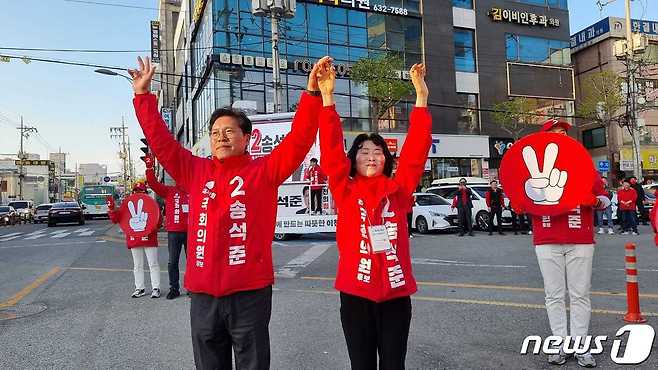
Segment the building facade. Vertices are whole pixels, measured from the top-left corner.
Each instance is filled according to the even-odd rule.
[[[636,59],[643,60],[646,67],[642,68],[637,76],[638,86],[638,103],[642,108],[639,113],[640,139],[642,171],[644,177],[658,179],[658,21],[632,20],[632,32],[643,34],[647,39],[648,45],[637,53]],[[583,96],[587,78],[593,74],[608,71],[617,75],[625,81],[627,75],[625,62],[615,56],[615,43],[626,38],[625,18],[608,17],[574,34],[571,39],[572,57],[574,61],[577,91],[579,98]],[[617,124],[602,127],[600,123],[578,120],[581,141],[588,148],[596,165],[603,174],[616,178],[622,178],[633,173],[634,168],[633,161],[632,140],[629,131]],[[619,90],[622,95],[627,91],[623,83]],[[613,112],[612,116],[622,116],[625,112]]]
[[[325,55],[331,55],[335,60],[338,76],[336,85],[337,107],[346,132],[372,131],[373,121],[366,88],[349,80],[349,67],[358,60],[393,53],[401,57],[405,70],[418,61],[427,63],[431,110],[434,121],[434,143],[427,166],[426,182],[434,178],[457,176],[497,176],[496,169],[512,135],[494,122],[489,111],[497,103],[519,96],[535,101],[537,117],[573,114],[573,73],[570,60],[567,0],[297,0],[295,17],[281,22],[282,107],[293,112],[304,87],[313,62]],[[176,83],[173,131],[178,140],[198,155],[207,156],[208,120],[214,109],[247,100],[257,113],[269,113],[273,106],[270,21],[251,14],[251,0],[183,0],[174,34],[175,61],[170,73],[181,76]],[[401,143],[408,128],[408,116],[414,101],[411,97],[394,108],[391,120],[377,122],[380,134]]]

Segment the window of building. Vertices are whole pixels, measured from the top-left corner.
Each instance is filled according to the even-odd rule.
[[[453,0],[452,2],[454,7],[456,7],[468,9],[473,9],[473,0]]]
[[[549,7],[551,8],[568,9],[568,7],[567,0],[511,0],[517,2],[522,3],[539,6]]]
[[[479,133],[480,130],[478,104],[478,95],[474,94],[457,93],[457,105],[464,108],[456,110],[457,114],[458,131],[462,134],[474,134]]]
[[[606,142],[605,127],[599,127],[593,129],[587,130],[582,132],[583,144],[587,149],[603,147],[607,146]]]
[[[556,40],[506,33],[506,53],[508,61],[545,64],[558,65],[571,65],[571,53],[569,41]]]
[[[463,72],[476,72],[475,47],[475,34],[473,30],[454,28],[454,39],[455,55],[454,59],[455,63],[455,70]]]

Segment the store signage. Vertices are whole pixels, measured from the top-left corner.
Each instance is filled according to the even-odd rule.
[[[632,32],[637,33],[642,33],[652,35],[658,35],[658,21],[634,20],[632,20],[631,26]]]
[[[395,138],[384,138],[384,140],[386,143],[390,153],[397,153],[398,149],[398,140]]]
[[[15,160],[15,165],[20,166],[18,165],[29,166],[52,166],[54,169],[54,162],[52,162],[48,160]]]
[[[489,138],[489,141],[491,158],[502,158],[503,156],[512,145],[514,140],[510,138]]]
[[[151,21],[151,61],[154,63],[160,63],[160,21]]]
[[[369,12],[374,12],[395,15],[401,15],[405,16],[411,13],[407,8],[401,7],[389,6],[381,4],[370,4],[379,1],[373,0],[305,0],[305,2],[344,7]]]
[[[602,35],[607,34],[610,30],[610,23],[609,18],[605,18],[597,23],[582,31],[576,34],[571,36],[570,41],[570,45],[573,49],[588,42]]]
[[[207,0],[196,0],[194,8],[193,17],[193,22],[195,23],[198,21],[202,14],[206,1]]]
[[[228,64],[244,66],[251,67],[273,68],[273,58],[257,57],[249,56],[237,54],[219,53],[219,59],[220,63],[224,64]],[[279,65],[282,70],[288,69],[288,61],[285,59],[280,59]]]
[[[534,26],[552,27],[556,28],[560,26],[560,20],[556,18],[552,18],[545,15],[528,12],[493,7],[487,14],[496,22],[501,22],[514,23],[523,25]]]

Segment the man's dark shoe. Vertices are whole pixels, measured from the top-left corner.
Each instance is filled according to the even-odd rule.
[[[488,235],[490,236],[494,233],[491,232],[489,232]]]
[[[180,291],[175,289],[170,289],[166,297],[167,300],[171,300],[176,298],[180,296]]]
[[[464,236],[464,233],[458,233],[460,234],[457,236],[462,237]]]
[[[471,230],[471,232],[469,232],[469,236],[474,236],[474,234]]]

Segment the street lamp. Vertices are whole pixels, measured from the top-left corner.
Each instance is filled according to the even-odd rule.
[[[123,74],[107,69],[96,69],[94,72],[101,74],[112,76],[119,76],[124,78],[130,82],[131,83],[133,82],[132,78]]]

